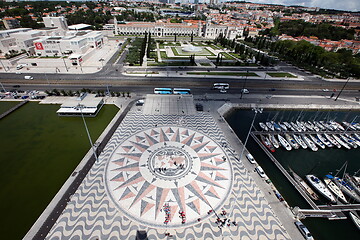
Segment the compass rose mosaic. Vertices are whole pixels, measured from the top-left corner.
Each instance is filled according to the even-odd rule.
[[[151,226],[168,225],[173,226],[193,224],[200,218],[206,217],[209,210],[217,209],[227,197],[231,188],[232,178],[232,170],[226,154],[218,144],[206,135],[190,129],[179,127],[158,127],[140,132],[130,137],[117,147],[110,158],[106,170],[106,181],[107,191],[111,198],[119,209],[130,218]]]

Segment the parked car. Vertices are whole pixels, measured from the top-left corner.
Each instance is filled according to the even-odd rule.
[[[247,160],[248,159],[251,164],[255,164],[256,162],[253,156],[249,153],[247,154],[246,155]]]
[[[255,168],[256,172],[261,176],[259,177],[265,178],[266,176],[265,171],[264,173],[263,169],[259,166]]]
[[[296,221],[295,224],[296,226],[304,237],[305,237],[306,240],[314,240],[314,239],[311,234],[310,232],[302,222],[298,221]]]

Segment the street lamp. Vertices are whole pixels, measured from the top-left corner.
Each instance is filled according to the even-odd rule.
[[[257,113],[262,113],[263,109],[261,108],[257,108],[255,107],[252,109],[255,113],[253,119],[248,132],[245,142],[244,142],[242,150],[240,156],[239,160],[241,160],[246,146],[250,133],[254,123],[255,119],[257,115]]]
[[[350,79],[350,76],[345,83],[337,96],[334,101],[337,101],[338,98],[346,86]]]
[[[78,109],[80,109],[81,116],[86,130],[87,134],[91,147],[93,151],[93,154],[95,158],[96,162],[98,162],[98,160],[95,150],[90,134],[88,128],[84,117],[82,111],[82,107],[83,109],[84,105],[81,105],[80,102],[77,106]]]
[[[246,70],[245,80],[243,86],[242,90],[241,91],[241,95],[240,99],[242,99],[245,89],[245,87],[247,79],[248,74],[248,70]]]
[[[61,57],[63,61],[66,71],[68,72],[68,70],[67,66],[65,62],[65,60],[62,55],[62,51],[60,46],[60,42],[57,42],[59,47]]]
[[[103,62],[106,61],[102,58],[98,60],[101,62],[102,66],[102,69],[104,67]]]
[[[5,92],[7,92],[2,83],[0,81],[0,84],[2,88],[4,91]]]

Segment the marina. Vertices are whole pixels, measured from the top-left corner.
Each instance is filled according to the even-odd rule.
[[[341,134],[349,138],[346,134],[351,135],[353,142],[359,134],[358,128],[345,128],[342,130],[336,123],[328,124],[316,124],[312,120],[311,122],[305,121],[303,125],[306,129],[305,131],[293,121],[282,120],[278,126],[284,125],[288,129],[281,128],[281,131],[277,130],[272,131],[263,129],[255,122],[250,135],[254,141],[249,148],[253,151],[260,146],[267,157],[261,156],[259,165],[263,166],[266,173],[270,172],[269,178],[277,185],[285,199],[293,206],[293,213],[300,218],[307,218],[302,221],[312,224],[317,225],[316,222],[320,222],[325,226],[333,225],[329,220],[350,219],[345,221],[333,221],[337,224],[349,224],[351,229],[355,228],[349,217],[349,211],[358,211],[360,207],[356,202],[344,194],[346,199],[350,204],[340,200],[340,197],[334,196],[335,201],[331,202],[326,200],[323,196],[317,199],[310,193],[319,194],[301,177],[311,173],[322,181],[326,174],[337,169],[344,163],[339,160],[334,161],[334,156],[338,157],[344,154],[350,154],[354,156],[358,153],[357,148],[353,147],[341,139],[339,139],[351,148],[345,147],[335,140],[333,135],[339,138]],[[264,145],[263,141],[258,141],[265,136],[273,136],[278,139],[277,135],[281,135],[290,145],[293,139],[299,146],[299,148],[292,147],[291,151],[286,150],[282,143],[280,148],[274,148],[274,152],[270,151],[268,146]],[[288,181],[290,186],[298,192],[306,204],[294,200],[293,193],[289,194],[281,191],[284,186],[282,178],[271,171],[274,165]],[[307,137],[318,148],[317,152],[306,150],[311,148],[304,142]],[[356,163],[357,167],[352,166],[348,173],[358,170],[360,164]],[[300,163],[307,168],[300,169],[294,164]],[[262,122],[266,125],[266,121],[262,115],[258,121]],[[251,119],[251,112],[246,112],[248,119]],[[267,118],[272,114],[278,114],[278,112],[271,111]],[[306,154],[307,156],[314,155],[313,157],[300,157]],[[331,164],[324,165],[320,163],[321,161]],[[318,159],[319,156],[323,156],[315,162],[311,159]],[[289,187],[286,187],[287,192],[291,192]],[[259,161],[259,156],[255,156],[256,160]],[[335,155],[331,157],[325,157],[325,156]],[[346,161],[346,157],[341,161]],[[324,167],[320,171],[320,166]],[[335,182],[331,182],[332,187]],[[296,178],[293,173],[297,174]],[[356,236],[358,233],[353,232]],[[320,114],[313,112],[312,114]],[[329,159],[333,159],[331,163]],[[338,162],[336,166],[333,165]],[[311,115],[307,112],[306,114]]]

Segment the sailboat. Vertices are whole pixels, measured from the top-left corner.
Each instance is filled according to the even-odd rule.
[[[275,152],[275,148],[274,147],[268,138],[268,137],[261,135],[260,136],[261,140],[264,145],[272,152]]]
[[[310,137],[313,142],[317,145],[323,149],[325,149],[325,144],[319,140],[319,139],[314,136],[310,134],[309,135]]]
[[[265,131],[268,131],[270,129],[265,125],[267,124],[262,123],[264,122],[259,122],[259,126]]]
[[[331,175],[329,174],[325,176],[324,180],[325,184],[329,189],[335,196],[338,199],[342,202],[346,204],[348,203],[348,202],[343,193],[340,189],[332,180],[334,177]]]
[[[315,142],[312,142],[305,134],[303,135],[302,136],[302,137],[307,146],[313,151],[317,151],[318,149],[318,147],[313,143]]]
[[[293,136],[295,140],[303,149],[307,149],[307,145],[306,144],[301,138],[301,137],[295,134],[291,135]]]
[[[279,148],[280,147],[279,143],[276,139],[274,135],[270,134],[268,134],[268,137],[270,141],[275,148]]]
[[[350,211],[349,214],[350,217],[358,229],[360,230],[360,218],[358,214],[357,215],[356,211]]]
[[[347,196],[360,203],[360,198],[356,193],[354,189],[347,182],[342,179],[338,177],[335,177],[333,180],[335,183]]]
[[[321,194],[328,200],[332,202],[332,203],[336,203],[336,200],[332,193],[330,191],[321,180],[316,177],[317,176],[311,175],[306,175],[306,177],[309,183]]]
[[[327,138],[322,136],[322,135],[318,133],[317,132],[316,137],[328,147],[330,148],[334,146]]]
[[[332,137],[342,146],[350,150],[351,148],[348,144],[341,140],[337,135],[333,134],[332,133]]]
[[[292,148],[297,149],[301,146],[295,141],[293,137],[289,136],[291,135],[287,133],[285,133],[285,137],[288,142],[289,142],[292,147]]]
[[[319,197],[307,183],[299,176],[290,168],[289,169],[290,173],[292,174],[294,179],[306,192],[313,200],[319,200]]]
[[[279,134],[278,135],[278,139],[281,145],[288,151],[290,151],[292,148],[290,144],[288,144],[290,143],[286,141],[286,139]]]
[[[334,145],[338,148],[341,148],[341,146],[330,134],[324,133],[324,136]]]

